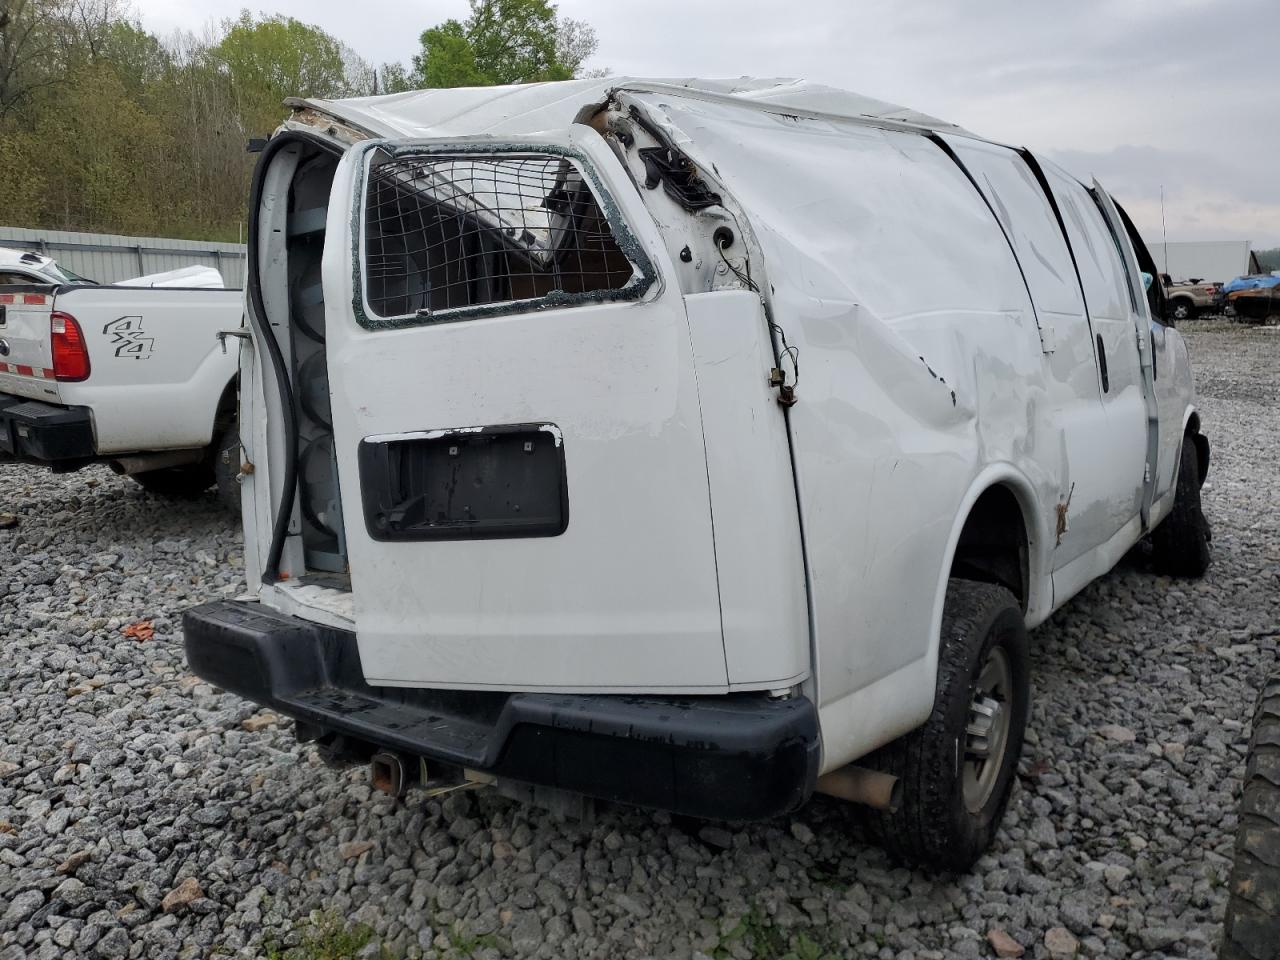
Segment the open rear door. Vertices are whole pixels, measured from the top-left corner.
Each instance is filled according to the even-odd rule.
[[[511,141],[365,142],[349,150],[335,176],[323,266],[332,415],[360,655],[370,683],[464,688],[715,692],[727,686],[702,428],[686,312],[655,227],[621,166],[594,130],[577,126],[578,134]]]

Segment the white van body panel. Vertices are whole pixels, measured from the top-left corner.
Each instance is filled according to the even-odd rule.
[[[784,416],[773,390],[761,373],[773,364],[773,351],[758,295],[749,291],[719,291],[685,296],[698,387],[714,528],[715,550],[729,684],[732,689],[757,688],[764,682],[783,690],[809,676],[808,616],[803,555]]]

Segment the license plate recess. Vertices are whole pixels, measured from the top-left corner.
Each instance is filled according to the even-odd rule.
[[[568,527],[568,509],[563,438],[557,426],[543,423],[460,428],[367,437],[360,442],[358,459],[364,516],[369,536],[378,541],[449,540],[558,536]]]

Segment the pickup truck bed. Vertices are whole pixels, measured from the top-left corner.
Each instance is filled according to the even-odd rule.
[[[206,453],[222,428],[233,421],[239,349],[223,349],[216,334],[241,327],[241,293],[237,290],[31,284],[0,287],[0,458],[44,464],[65,472],[101,460],[126,473],[135,474],[193,463]]]

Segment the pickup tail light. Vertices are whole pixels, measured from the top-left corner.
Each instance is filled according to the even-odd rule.
[[[87,379],[90,373],[90,361],[86,343],[80,326],[73,316],[59,311],[54,311],[51,315],[52,368],[56,380],[64,382],[78,382]]]

